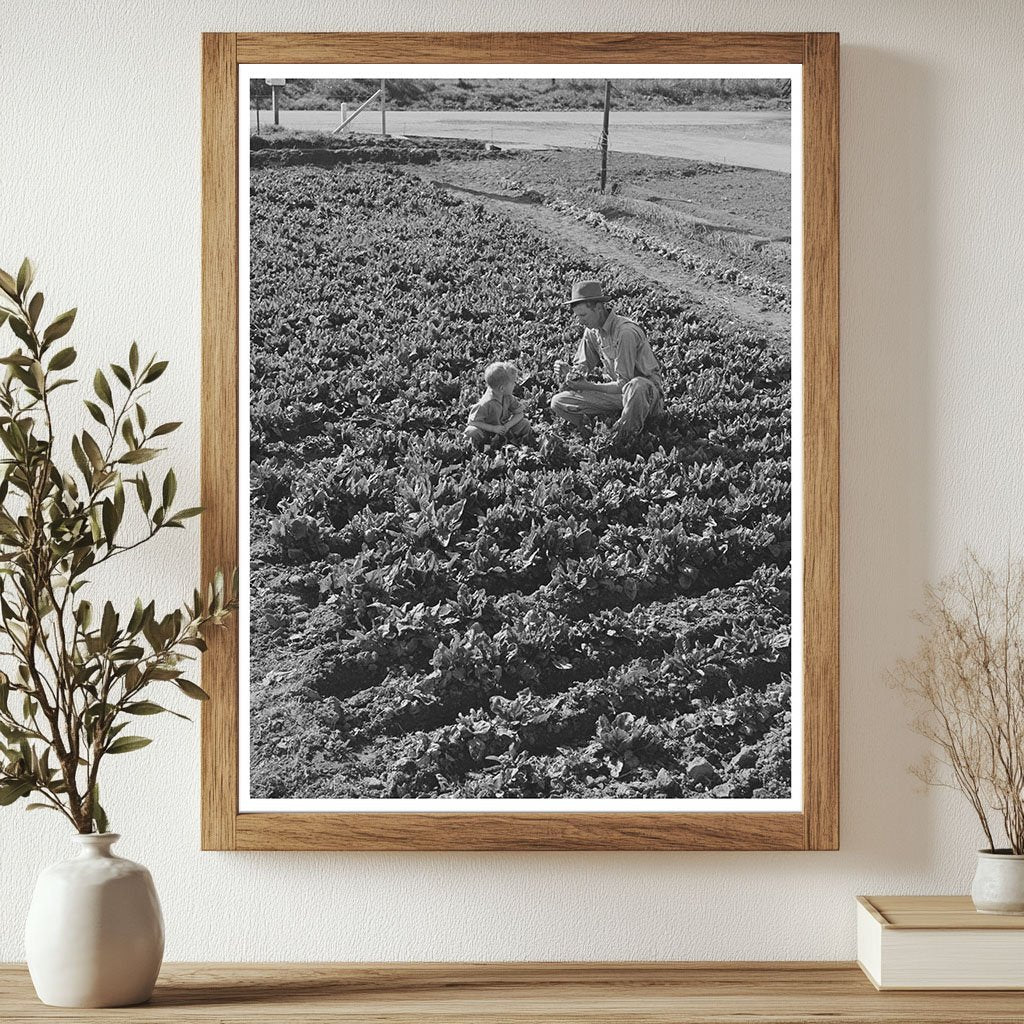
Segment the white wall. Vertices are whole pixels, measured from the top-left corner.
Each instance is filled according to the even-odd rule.
[[[869,892],[965,892],[979,836],[962,805],[941,791],[921,793],[904,769],[918,747],[884,674],[914,636],[909,616],[924,581],[951,565],[967,542],[991,558],[1021,544],[1022,230],[1021,10],[1016,0],[864,0],[763,3],[758,0],[573,0],[556,6],[537,1],[341,4],[320,1],[139,3],[128,0],[7,0],[0,43],[0,267],[31,253],[55,305],[82,307],[74,335],[86,366],[122,355],[132,338],[174,360],[150,410],[187,421],[172,450],[185,496],[198,494],[200,227],[199,37],[202,30],[838,30],[842,38],[842,850],[816,854],[201,854],[198,839],[198,732],[181,722],[157,720],[158,743],[119,762],[106,794],[124,854],[151,866],[168,920],[168,959],[828,959],[854,956],[854,894]],[[70,839],[56,816],[0,809],[0,961],[22,958],[20,932],[36,870],[70,851]],[[125,598],[140,589],[174,602],[189,592],[197,572],[197,529],[173,537],[112,586]]]

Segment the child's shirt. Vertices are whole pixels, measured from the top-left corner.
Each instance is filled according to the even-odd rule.
[[[488,387],[481,398],[471,409],[468,419],[470,423],[475,420],[495,426],[505,424],[515,413],[521,409],[521,402],[512,395],[498,395]]]

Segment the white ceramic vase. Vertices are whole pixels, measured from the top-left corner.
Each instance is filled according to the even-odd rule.
[[[1017,855],[1007,851],[979,851],[977,868],[971,891],[972,898],[976,909],[982,913],[1024,915],[1024,855]]]
[[[150,873],[145,867],[114,855],[110,848],[120,837],[113,833],[73,836],[81,848],[77,857],[49,866],[40,874],[30,907],[26,928],[26,956],[30,974],[39,999],[47,1005],[70,1007],[116,1007],[142,1003],[151,996],[162,962],[164,937],[162,913]]]

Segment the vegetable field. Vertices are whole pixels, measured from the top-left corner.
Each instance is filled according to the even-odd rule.
[[[586,252],[473,198],[420,179],[410,167],[366,161],[332,166],[265,166],[251,177],[251,717],[253,797],[651,797],[778,797],[790,795],[790,369],[788,355],[743,323],[701,313],[689,299],[632,271],[594,263]],[[644,324],[665,374],[667,418],[623,447],[601,425],[587,438],[553,419],[547,404],[556,389],[551,361],[568,356],[580,335],[561,303],[572,279],[600,275],[618,297],[616,308]],[[481,369],[497,358],[518,363],[521,397],[539,438],[533,445],[470,451],[460,435],[468,410],[482,390]]]

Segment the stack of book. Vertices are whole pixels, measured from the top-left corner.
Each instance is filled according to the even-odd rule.
[[[858,963],[877,989],[1024,989],[1024,916],[979,914],[968,896],[871,896],[858,898],[857,919]]]

